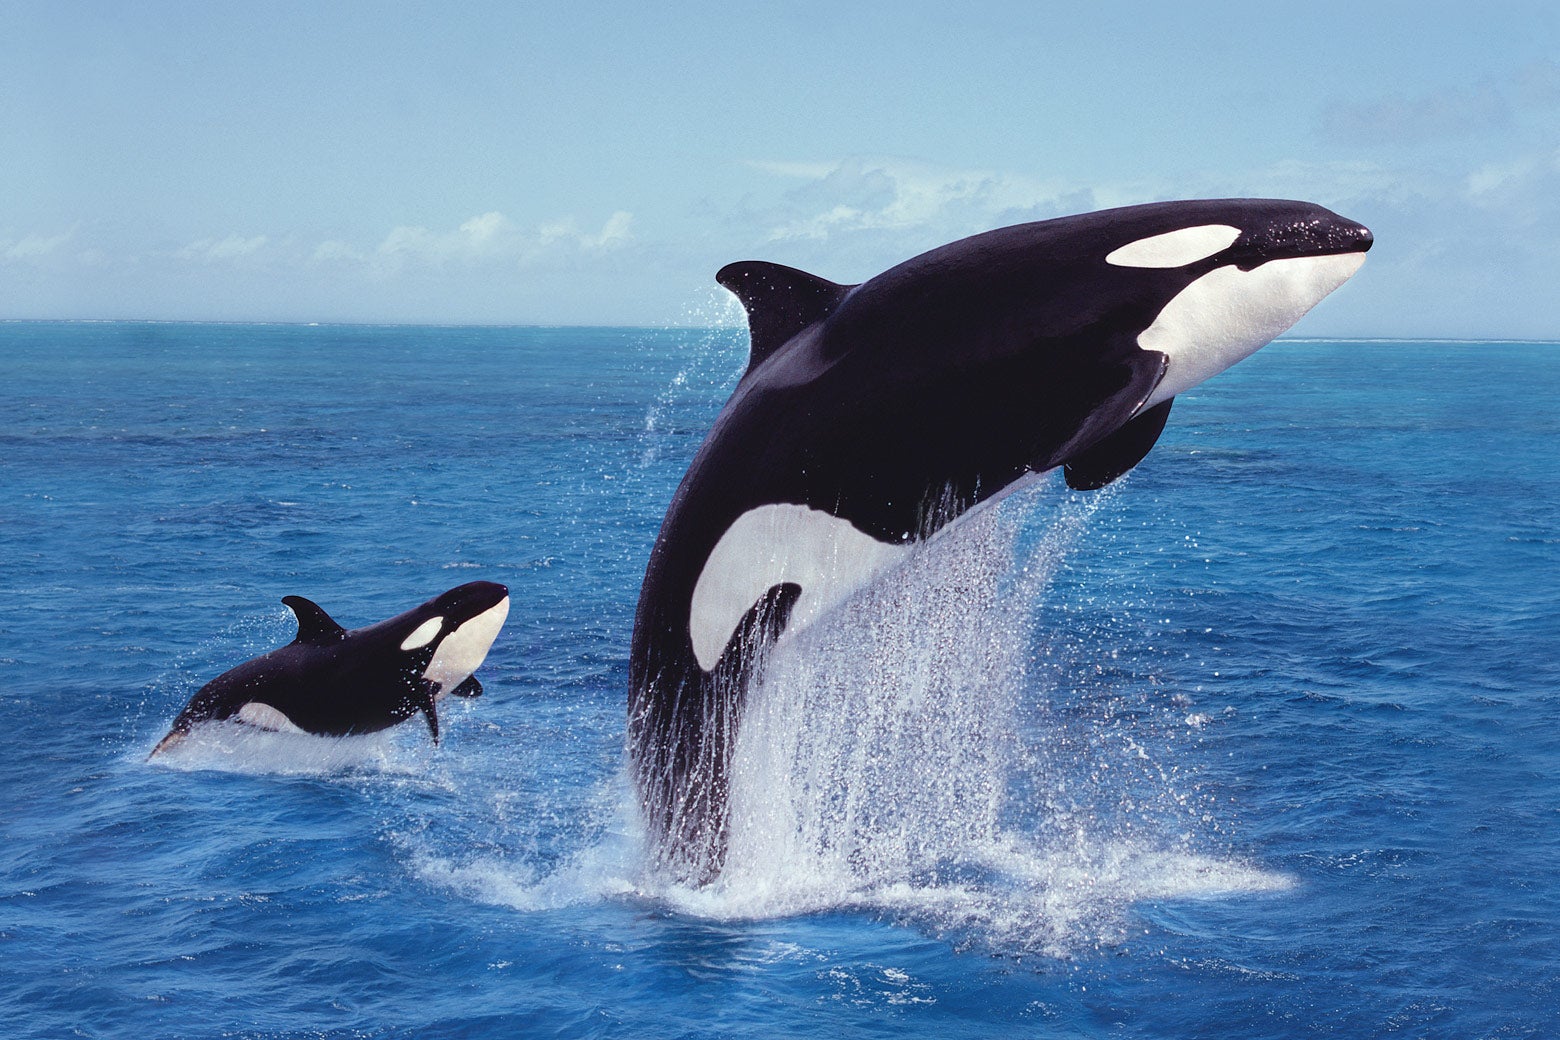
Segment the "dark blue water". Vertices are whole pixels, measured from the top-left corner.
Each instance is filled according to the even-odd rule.
[[[1078,497],[1051,483],[1007,500],[781,655],[741,754],[733,871],[716,889],[689,892],[649,873],[621,770],[627,641],[642,567],[668,496],[743,362],[741,334],[629,330],[0,324],[0,698],[7,740],[0,766],[0,1033],[20,1037],[675,1037],[841,1035],[1157,1037],[1544,1037],[1560,1034],[1560,353],[1557,345],[1280,342],[1181,400],[1153,455],[1116,489]],[[515,607],[482,673],[487,696],[447,707],[437,750],[419,725],[343,742],[215,727],[163,765],[143,758],[202,682],[293,634],[282,595],[309,595],[350,627],[380,619],[475,577],[508,583]]]

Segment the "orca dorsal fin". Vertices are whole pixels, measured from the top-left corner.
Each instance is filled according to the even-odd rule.
[[[311,645],[327,645],[339,641],[345,637],[346,631],[319,606],[306,598],[298,596],[285,596],[282,603],[292,609],[298,621],[298,633],[294,641]]]
[[[750,333],[750,355],[748,372],[759,365],[803,329],[828,316],[853,287],[838,284],[794,268],[762,261],[740,261],[725,266],[716,275],[717,282],[738,297],[747,313]]]

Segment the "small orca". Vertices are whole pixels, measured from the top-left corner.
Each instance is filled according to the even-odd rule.
[[[1368,229],[1311,203],[1240,199],[1154,203],[1002,228],[934,249],[859,285],[842,285],[778,264],[749,261],[723,267],[716,280],[740,299],[749,318],[750,362],[674,494],[648,562],[635,618],[630,661],[628,749],[634,783],[661,865],[686,878],[705,881],[720,871],[724,854],[728,762],[744,690],[767,646],[819,618],[958,516],[1059,466],[1073,489],[1102,488],[1142,461],[1161,433],[1175,396],[1245,358],[1291,325],[1359,268],[1373,240]]]
[[[149,758],[179,743],[197,722],[232,719],[268,730],[331,736],[368,733],[389,728],[422,711],[435,744],[439,737],[436,702],[444,694],[473,698],[483,691],[473,673],[481,665],[508,615],[509,597],[506,586],[481,580],[461,585],[411,610],[371,626],[347,631],[312,601],[295,595],[282,599],[296,616],[299,631],[293,642],[233,668],[202,687],[175,719],[169,733],[155,746]]]

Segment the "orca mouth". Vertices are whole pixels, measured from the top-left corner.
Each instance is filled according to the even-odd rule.
[[[1374,240],[1370,230],[1360,224],[1336,217],[1310,216],[1273,225],[1259,232],[1248,232],[1229,248],[1234,265],[1244,271],[1250,271],[1270,261],[1368,252]]]

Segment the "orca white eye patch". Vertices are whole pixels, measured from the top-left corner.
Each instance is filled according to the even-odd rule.
[[[1242,234],[1240,228],[1219,224],[1211,224],[1186,228],[1137,240],[1115,250],[1106,256],[1106,262],[1114,266],[1140,268],[1168,268],[1181,267],[1213,255],[1228,247]]]
[[[441,630],[444,620],[443,616],[437,616],[426,621],[409,634],[400,646],[401,651],[408,651],[420,648],[431,642]]]

